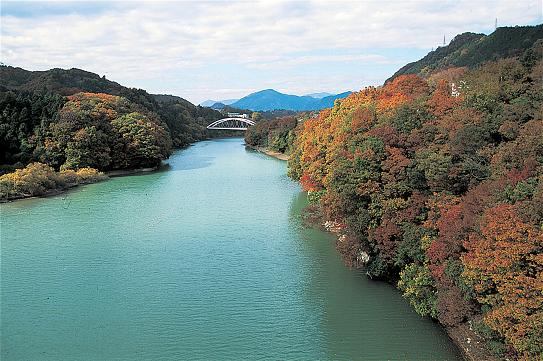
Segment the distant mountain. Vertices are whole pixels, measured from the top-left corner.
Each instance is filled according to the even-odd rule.
[[[340,99],[346,98],[348,96],[352,93],[351,91],[347,91],[342,93],[341,93],[324,97],[320,99],[321,109],[332,107],[334,104],[335,100]]]
[[[352,92],[345,92],[340,94],[327,96],[320,99],[309,96],[301,96],[285,94],[279,92],[272,89],[268,89],[250,94],[231,104],[232,107],[243,109],[247,109],[255,111],[266,111],[284,109],[282,110],[302,111],[319,110],[333,106],[335,100],[347,97]]]
[[[304,96],[308,96],[313,98],[322,99],[322,98],[335,95],[335,94],[325,92],[321,92],[319,93],[315,93],[307,94]]]
[[[410,63],[402,67],[390,78],[386,81],[388,82],[400,75],[407,74],[413,74],[426,75],[434,71],[444,69],[451,67],[467,67],[472,68],[487,61],[495,60],[508,57],[517,56],[523,53],[537,42],[543,42],[543,24],[534,26],[501,27],[489,35],[479,34],[467,32],[456,36],[447,46],[439,47],[436,50],[429,53],[423,58],[415,62]]]
[[[226,100],[207,100],[199,104],[200,105],[206,107],[211,107],[215,104],[217,103],[221,103],[225,105],[229,105],[239,100],[240,99],[228,99]]]
[[[225,108],[228,105],[226,104],[221,102],[217,102],[213,104],[209,107],[216,110],[220,110]]]

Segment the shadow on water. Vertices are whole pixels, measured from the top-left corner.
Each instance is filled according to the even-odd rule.
[[[171,167],[169,163],[161,163],[161,164],[157,170],[157,172],[166,172],[172,169],[171,168]]]
[[[343,263],[339,254],[334,246],[335,236],[319,230],[306,227],[302,224],[302,213],[307,204],[306,193],[301,193],[293,199],[290,208],[290,223],[299,235],[301,249],[309,258],[308,281],[304,290],[305,303],[314,310],[316,301],[318,305],[316,313],[320,315],[319,326],[321,346],[328,359],[365,360],[461,360],[459,353],[440,326],[428,319],[419,317],[412,309],[409,304],[392,285],[382,282],[369,280],[362,270],[349,269]]]

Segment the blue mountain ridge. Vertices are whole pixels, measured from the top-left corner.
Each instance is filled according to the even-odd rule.
[[[304,111],[317,110],[332,107],[336,99],[341,99],[347,97],[351,92],[349,91],[334,95],[327,96],[320,99],[309,96],[301,96],[285,94],[272,89],[267,89],[250,94],[231,104],[232,107],[243,109],[247,109],[255,111],[281,110]]]

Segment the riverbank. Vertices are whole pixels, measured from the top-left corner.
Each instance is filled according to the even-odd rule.
[[[289,157],[287,154],[282,153],[271,150],[267,148],[257,147],[252,146],[245,144],[246,146],[247,147],[253,150],[263,153],[267,155],[283,161],[288,161]]]
[[[149,173],[159,170],[160,166],[154,167],[131,169],[116,170],[107,172],[100,172],[91,168],[85,168],[76,172],[71,170],[60,172],[56,172],[51,168],[39,163],[34,163],[34,165],[4,175],[0,177],[0,203],[4,203],[33,198],[43,198],[55,196],[69,191],[80,186],[104,181],[110,178]]]
[[[34,197],[44,197],[58,194],[83,184],[95,183],[104,180],[108,178],[105,174],[93,168],[82,168],[77,170],[65,170],[57,172],[51,167],[43,163],[35,162],[29,164],[24,168],[15,170],[14,172],[0,176],[0,202],[3,203],[16,200]]]
[[[470,323],[465,322],[453,327],[448,327],[440,324],[450,339],[458,349],[465,361],[478,361],[482,360],[489,361],[494,361],[498,360],[489,350],[485,340],[473,330]],[[342,253],[346,247],[342,244],[345,242],[346,235],[342,234],[343,229],[342,225],[335,222],[326,220],[318,205],[311,204],[304,209],[304,211],[302,215],[305,227],[313,227],[332,234],[336,237],[336,248],[343,258]],[[369,256],[364,252],[360,252],[356,260],[360,260],[358,264],[346,264],[347,266],[355,268],[361,268],[369,260]]]
[[[55,196],[71,190],[81,185],[96,183],[111,178],[149,173],[157,171],[166,166],[162,162],[159,166],[152,167],[129,169],[121,169],[104,172],[100,172],[92,168],[84,168],[83,175],[78,171],[69,170],[60,172],[56,172],[51,168],[45,165],[46,168],[34,169],[26,170],[30,165],[22,169],[17,169],[13,172],[0,176],[0,203],[4,203],[33,198],[43,198]],[[177,149],[185,149],[199,142],[198,141]],[[20,189],[22,184],[25,189]],[[93,169],[91,173],[87,170]]]

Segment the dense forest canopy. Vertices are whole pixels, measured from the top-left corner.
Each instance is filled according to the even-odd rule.
[[[149,112],[146,108],[133,103],[122,97],[100,93],[79,93],[66,97],[61,97],[57,95],[7,91],[0,93],[0,102],[3,107],[0,135],[2,139],[2,162],[9,164],[15,162],[25,164],[31,161],[39,161],[58,169],[77,169],[87,167],[105,170],[153,166],[169,156],[171,149],[171,139],[166,126],[155,113]]]
[[[193,142],[215,136],[229,135],[227,131],[208,131],[205,126],[222,117],[221,113],[208,108],[196,106],[179,97],[168,95],[152,95],[141,89],[127,88],[92,73],[77,69],[56,69],[35,72],[2,65],[0,71],[0,174],[16,170],[16,172],[0,176],[0,200],[4,200],[44,194],[103,179],[102,171],[155,167],[170,155],[172,148],[185,146]]]
[[[96,74],[78,69],[53,69],[45,71],[29,71],[19,68],[2,65],[0,69],[0,90],[1,94],[11,91],[17,98],[17,94],[40,96],[51,96],[55,95],[68,96],[81,92],[94,93],[101,93],[120,96],[144,108],[149,112],[155,113],[167,127],[172,143],[174,147],[181,147],[196,141],[219,135],[224,135],[225,133],[210,132],[205,128],[209,123],[220,118],[222,114],[209,108],[194,105],[182,98],[168,95],[152,95],[141,89],[128,88],[107,79]],[[13,127],[16,123],[12,118],[1,122],[9,122]],[[5,105],[0,103],[0,109],[4,109]]]
[[[0,115],[1,161],[16,168],[26,167],[0,177],[0,198],[7,199],[44,194],[50,190],[68,188],[75,185],[103,178],[96,170],[105,171],[110,170],[155,167],[170,154],[172,143],[168,128],[155,113],[148,111],[145,107],[131,102],[123,97],[101,93],[79,93],[66,97],[46,93],[42,95],[35,93],[6,91],[0,93],[0,103],[3,107],[3,111]]]
[[[58,116],[60,110],[66,102],[66,98],[55,94],[49,93],[15,92],[4,89],[0,93],[0,164],[25,164],[34,159],[34,151],[39,141],[43,143],[45,136],[45,131],[49,128],[50,124],[58,121]]]
[[[277,152],[286,153],[290,150],[289,148],[294,140],[294,133],[292,132],[298,124],[298,119],[304,116],[303,114],[296,116],[288,116],[278,117],[277,119],[262,121],[257,123],[246,131],[245,136],[245,141],[248,146],[267,148]]]
[[[342,234],[336,245],[351,266],[365,266],[369,275],[396,283],[420,314],[436,318],[450,328],[468,321],[486,336],[495,353],[532,361],[542,356],[543,348],[543,147],[543,64],[540,50],[530,48],[517,58],[509,58],[487,63],[475,69],[451,68],[434,73],[426,79],[413,75],[400,75],[381,88],[370,87],[351,95],[296,129],[289,164],[289,174],[300,182],[318,204],[325,218],[335,222]]]

